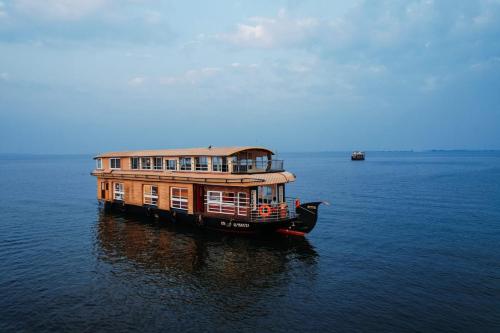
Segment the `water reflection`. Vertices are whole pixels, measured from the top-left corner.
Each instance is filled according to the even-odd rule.
[[[160,224],[114,213],[101,212],[99,216],[97,235],[98,253],[99,260],[128,270],[132,267],[143,270],[146,274],[160,274],[168,280],[191,285],[191,287],[214,290],[227,290],[228,286],[236,287],[240,290],[269,288],[287,283],[291,274],[298,273],[308,281],[314,281],[318,255],[307,239],[279,237],[267,239],[243,238]]]

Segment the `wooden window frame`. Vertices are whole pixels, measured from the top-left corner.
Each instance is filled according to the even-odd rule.
[[[140,160],[140,170],[152,170],[152,164],[151,157],[141,157]],[[145,168],[144,165],[143,160],[149,160],[149,168]]]
[[[110,169],[115,170],[120,170],[121,168],[121,158],[110,158],[109,161],[110,165]],[[116,166],[117,164],[118,161],[118,167]],[[114,163],[114,167],[113,165]]]
[[[170,190],[170,206],[175,209],[187,211],[189,207],[189,190],[188,188],[176,187],[171,187]],[[180,194],[180,196],[174,196],[174,190],[178,190]],[[184,191],[186,192],[185,197],[182,195]],[[181,204],[177,204],[178,201]]]
[[[124,183],[114,183],[113,186],[113,199],[115,200],[124,201],[125,197]],[[117,186],[119,187],[117,190]]]
[[[212,171],[215,172],[227,172],[228,170],[228,166],[227,157],[223,156],[213,156],[212,159]],[[213,162],[216,160],[216,159],[220,159],[221,164]],[[225,160],[225,164],[224,162]]]
[[[177,159],[165,159],[165,163],[164,161],[165,166],[165,170],[172,171],[177,171],[178,167],[178,163]],[[174,169],[170,168],[169,163],[169,162],[173,161],[174,163]]]
[[[193,158],[191,157],[181,157],[179,160],[179,170],[182,171],[192,171],[193,165]],[[186,160],[189,159],[189,169],[185,169],[183,164],[183,160]]]
[[[143,184],[143,203],[146,205],[154,206],[158,206],[159,195],[158,194],[158,186],[156,185],[145,184],[144,186]],[[150,191],[146,192],[146,188],[150,187]],[[156,188],[156,194],[154,194],[153,188]]]
[[[195,171],[209,171],[209,157],[207,156],[197,156],[194,158],[195,162]],[[202,158],[206,159],[206,164],[203,164],[203,166],[200,162],[200,158],[201,160]]]
[[[133,170],[139,170],[140,168],[140,158],[138,157],[131,157],[130,160],[130,169]],[[135,169],[134,167],[134,160],[138,161],[137,162]]]
[[[161,157],[154,157],[152,158],[153,162],[153,170],[162,170],[163,168],[163,158]],[[159,165],[157,164],[158,160],[160,162]]]

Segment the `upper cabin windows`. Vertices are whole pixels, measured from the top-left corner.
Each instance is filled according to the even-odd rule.
[[[165,162],[165,169],[168,170],[177,170],[177,160],[173,159],[166,159]]]
[[[191,171],[192,158],[190,157],[183,157],[181,158],[180,159],[180,170],[186,170]]]
[[[139,165],[140,165],[139,161],[140,161],[138,157],[133,157],[131,158],[130,159],[130,163],[131,169],[135,170],[139,169]]]
[[[98,158],[97,160],[96,158],[96,168],[99,169],[103,169],[102,158]]]
[[[177,158],[177,157],[154,157],[130,157],[130,170],[152,170],[159,171],[163,170],[170,171],[199,171],[222,172],[229,172],[228,160],[229,158],[225,156],[186,156]],[[247,168],[251,168],[247,161],[235,160],[233,163],[233,168],[237,171],[247,170]],[[110,158],[111,169],[120,169],[120,158]],[[97,159],[97,169],[102,168],[102,160]]]
[[[153,169],[156,170],[162,170],[163,168],[163,159],[160,157],[154,157],[153,160]]]
[[[150,170],[151,168],[151,158],[147,157],[143,157],[140,159],[141,169],[146,170]]]
[[[198,171],[208,171],[208,157],[204,156],[199,156],[201,157],[195,157],[195,170]]]
[[[214,157],[212,157],[212,170],[216,172],[227,172],[227,159],[226,157],[216,156]]]
[[[110,168],[113,169],[120,169],[121,167],[121,162],[120,158],[110,158]]]

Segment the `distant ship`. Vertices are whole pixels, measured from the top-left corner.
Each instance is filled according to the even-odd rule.
[[[365,160],[365,153],[362,151],[353,151],[351,155],[351,160]]]

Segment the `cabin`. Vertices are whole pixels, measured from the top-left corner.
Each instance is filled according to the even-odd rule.
[[[258,220],[277,221],[290,219],[295,213],[294,201],[286,198],[285,184],[295,180],[295,175],[284,170],[284,162],[273,158],[274,153],[268,149],[260,147],[209,147],[200,148],[131,151],[102,153],[95,157],[96,167],[92,173],[97,179],[97,197],[101,202],[115,205],[144,207],[149,209],[201,217],[223,218],[227,220],[258,221]]]

